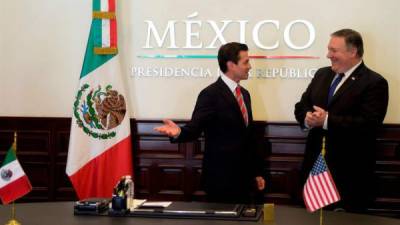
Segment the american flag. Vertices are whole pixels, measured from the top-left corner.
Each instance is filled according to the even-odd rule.
[[[335,185],[326,163],[321,153],[314,164],[314,165],[304,186],[303,195],[304,201],[308,211],[313,212],[328,205],[336,202],[340,200],[340,196],[338,191]]]

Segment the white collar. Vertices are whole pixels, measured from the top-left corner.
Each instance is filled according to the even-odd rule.
[[[227,76],[225,74],[221,73],[221,78],[224,82],[229,88],[232,92],[233,93],[234,93],[236,88],[239,84],[234,81]]]
[[[347,71],[344,73],[344,77],[346,78],[350,76],[354,71],[362,62],[362,60],[359,61],[361,62],[359,62]]]

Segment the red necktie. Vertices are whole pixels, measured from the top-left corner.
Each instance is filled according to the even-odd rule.
[[[246,106],[244,102],[242,92],[241,94],[240,86],[238,85],[235,90],[235,96],[239,105],[240,109],[242,113],[243,118],[247,127],[248,124],[248,115]]]

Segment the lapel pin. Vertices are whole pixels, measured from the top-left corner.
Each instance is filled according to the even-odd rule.
[[[355,80],[355,77],[351,77],[352,80]]]

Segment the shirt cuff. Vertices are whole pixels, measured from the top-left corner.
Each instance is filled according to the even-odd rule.
[[[324,130],[328,130],[328,113],[327,113],[324,121],[323,128]]]

